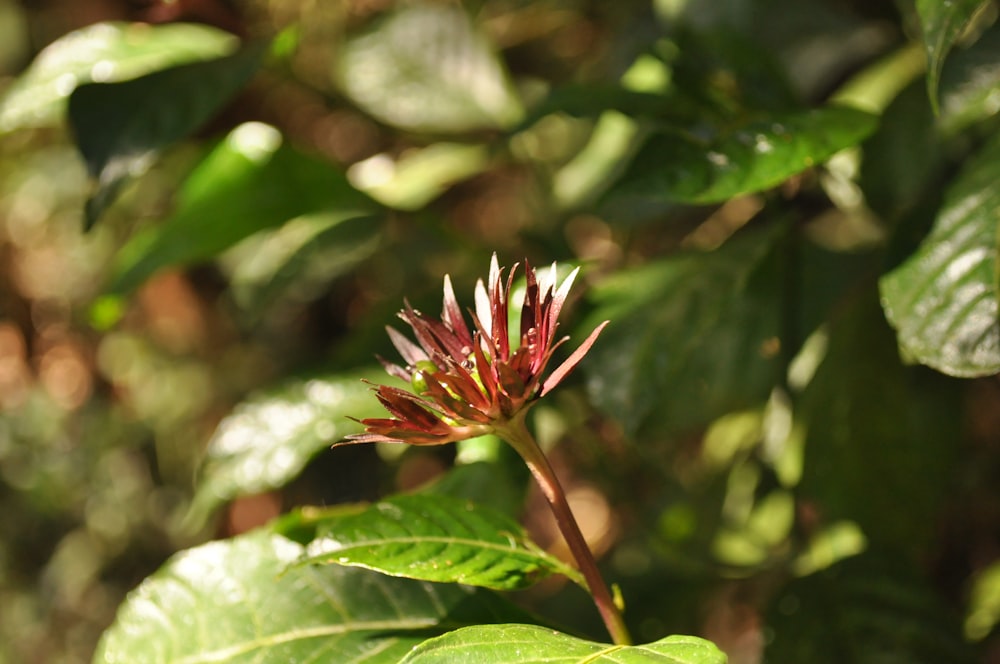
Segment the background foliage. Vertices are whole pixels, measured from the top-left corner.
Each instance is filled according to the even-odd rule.
[[[495,250],[503,263],[578,263],[586,286],[562,324],[577,341],[601,319],[613,321],[573,380],[536,409],[532,424],[554,456],[586,535],[626,597],[628,622],[639,643],[690,633],[714,640],[734,662],[1000,662],[1000,326],[998,320],[1000,37],[995,2],[974,0],[654,0],[481,0],[470,2],[235,0],[0,2],[0,620],[0,662],[89,662],[127,592],[183,548],[119,613],[119,625],[149,627],[142,611],[191,579],[212,580],[186,600],[191,615],[232,617],[209,635],[223,650],[272,597],[235,589],[226,574],[263,581],[332,528],[356,523],[358,507],[295,511],[300,506],[336,506],[414,490],[471,499],[490,508],[467,526],[521,521],[538,548],[518,539],[517,554],[545,578],[567,553],[525,473],[507,449],[490,438],[437,449],[329,448],[379,407],[359,378],[380,376],[372,357],[393,353],[382,330],[405,298],[434,312],[445,272],[464,300]],[[589,654],[592,644],[525,630],[500,634],[482,623],[539,620],[602,641],[596,615],[573,584],[556,575],[513,595],[520,609],[487,591],[400,580],[368,569],[297,567],[280,578],[287,628],[343,632],[293,652],[275,644],[271,656],[380,651],[400,658],[441,624],[466,630],[425,642],[410,658],[430,661],[465,636]],[[191,656],[157,630],[131,633],[162,658]],[[120,628],[99,646],[107,661],[129,661],[135,652]],[[304,611],[303,585],[355,591]],[[489,581],[497,588],[522,588],[518,574]],[[390,621],[396,631],[371,633],[368,620]],[[428,500],[416,495],[396,507],[410,510]],[[679,636],[663,648],[699,648]],[[232,616],[233,591],[248,616]],[[383,593],[397,604],[370,604]]]

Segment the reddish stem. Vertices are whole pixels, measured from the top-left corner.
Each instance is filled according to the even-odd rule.
[[[521,455],[542,491],[552,510],[559,528],[586,582],[591,595],[614,643],[618,645],[631,645],[632,641],[619,608],[615,603],[567,501],[564,491],[550,463],[525,425],[523,414],[497,432]]]

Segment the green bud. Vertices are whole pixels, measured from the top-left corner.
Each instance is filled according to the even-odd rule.
[[[417,361],[411,377],[411,384],[414,390],[418,394],[425,394],[428,389],[428,384],[426,378],[427,374],[432,374],[438,371],[438,367],[432,362],[428,360]]]

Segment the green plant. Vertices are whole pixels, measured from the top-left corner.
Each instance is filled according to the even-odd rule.
[[[998,280],[1000,38],[995,2],[758,0],[631,3],[486,1],[465,3],[239,3],[244,39],[206,25],[103,22],[53,41],[7,84],[0,99],[0,246],[10,257],[0,289],[0,438],[0,505],[16,518],[0,526],[0,593],[16,599],[0,617],[0,660],[39,657],[38,607],[58,603],[45,635],[62,633],[58,615],[95,615],[62,650],[99,662],[475,661],[856,662],[970,662],[997,651],[1000,610],[997,551],[1000,338]],[[385,326],[401,303],[414,339]],[[70,142],[87,168],[86,179],[66,153]],[[464,311],[455,294],[472,291],[474,306]],[[559,316],[576,351],[560,346]],[[498,258],[525,262],[505,273]]]

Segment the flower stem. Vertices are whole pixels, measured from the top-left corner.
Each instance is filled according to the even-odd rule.
[[[525,424],[523,414],[496,431],[521,455],[550,505],[558,526],[587,584],[590,594],[615,645],[630,645],[632,641],[619,608],[614,601],[568,503],[565,493],[551,465]]]

